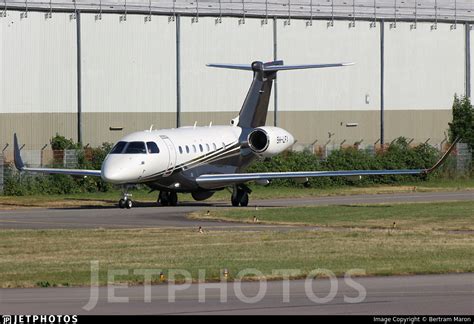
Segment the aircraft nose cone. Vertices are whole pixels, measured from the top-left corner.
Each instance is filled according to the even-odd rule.
[[[110,161],[110,159],[106,159],[103,164],[102,166],[101,175],[102,180],[106,182],[117,184],[123,183],[127,181],[124,177],[124,173],[120,165],[119,161]]]
[[[102,166],[102,170],[101,174],[103,181],[115,184],[120,184],[135,183],[139,180],[142,173],[143,167],[143,163],[141,163],[141,159],[135,159],[118,155],[109,155],[104,162]]]
[[[120,181],[120,172],[116,172],[119,170],[113,170],[115,169],[109,166],[104,166],[102,169],[101,176],[102,180],[103,180],[110,183],[119,183]]]

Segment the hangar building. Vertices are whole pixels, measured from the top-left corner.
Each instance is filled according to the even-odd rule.
[[[454,94],[470,96],[472,89],[474,38],[471,28],[474,23],[474,0],[159,0],[112,1],[33,0],[19,1],[0,1],[0,145],[4,152],[12,151],[12,133],[17,132],[26,150],[41,150],[48,146],[50,138],[57,133],[92,146],[114,141],[132,131],[154,128],[168,128],[187,125],[227,124],[239,111],[253,76],[248,72],[206,68],[206,63],[249,63],[255,60],[283,59],[288,64],[355,62],[355,66],[333,69],[280,72],[266,124],[280,126],[290,131],[301,145],[380,145],[403,135],[415,142],[445,143]]]

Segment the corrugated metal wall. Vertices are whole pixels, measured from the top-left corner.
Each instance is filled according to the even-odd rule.
[[[155,128],[169,128],[176,126],[176,27],[174,22],[169,22],[167,17],[155,17],[150,21],[145,22],[143,15],[127,15],[127,21],[121,21],[117,15],[102,15],[102,20],[97,20],[94,14],[81,14],[82,62],[82,87],[83,99],[82,108],[84,119],[83,128],[84,132],[83,141],[95,145],[100,141],[114,142],[127,133],[148,128],[153,124]],[[108,131],[110,127],[121,127],[124,131],[116,132]]]
[[[359,22],[353,27],[349,28],[348,22],[335,22],[334,27],[329,27],[325,21],[318,21],[309,26],[303,21],[292,20],[290,25],[285,25],[284,21],[278,21],[278,54],[289,64],[353,62],[357,64],[348,67],[281,73],[278,80],[279,92],[279,124],[292,132],[300,144],[314,143],[318,145],[346,143],[351,144],[362,139],[373,143],[378,135],[378,110],[380,106],[380,28],[370,28],[369,22]],[[346,123],[358,123],[357,127],[347,128]]]
[[[294,134],[300,143],[351,143],[362,140],[373,144],[379,139],[380,79],[380,23],[371,28],[369,22],[357,21],[355,27],[350,27],[348,21],[336,21],[333,27],[328,27],[326,21],[314,21],[312,26],[307,26],[306,21],[292,19],[290,25],[279,19],[276,26],[278,57],[289,63],[326,63],[342,61],[356,61],[355,66],[334,69],[286,72],[279,73],[278,86],[279,124]],[[176,123],[177,92],[176,87],[176,23],[163,16],[153,16],[151,21],[145,21],[144,16],[128,14],[125,22],[118,15],[104,14],[99,21],[94,14],[81,14],[83,143],[95,146],[105,141],[113,142],[128,132],[150,128],[151,123],[156,128],[174,127]],[[9,12],[8,17],[0,20],[0,55],[2,71],[0,78],[0,145],[11,144],[12,133],[16,131],[27,149],[41,149],[56,132],[77,139],[77,110],[76,21],[68,14],[54,13],[52,19],[45,19],[44,13],[30,12],[27,19],[20,19],[20,12]],[[442,142],[450,115],[453,93],[464,94],[465,85],[465,29],[461,24],[453,31],[448,24],[438,24],[437,30],[431,30],[431,24],[419,23],[416,30],[410,30],[410,23],[399,23],[392,30],[389,23],[385,23],[385,79],[386,143],[400,135],[423,141]],[[227,123],[239,111],[252,77],[250,72],[213,69],[205,67],[205,63],[249,63],[254,60],[273,60],[273,21],[263,25],[260,19],[245,19],[245,24],[237,18],[225,18],[217,24],[215,18],[201,17],[197,23],[190,17],[180,17],[181,117],[182,125],[215,123]],[[110,131],[109,127],[122,127],[122,131]],[[268,123],[274,123],[270,112]],[[358,127],[346,127],[349,122]],[[474,40],[471,32],[471,48]]]
[[[314,111],[375,110],[380,107],[380,28],[369,28],[369,22],[357,22],[355,27],[349,28],[347,22],[336,22],[333,27],[328,28],[326,22],[314,22],[312,26],[307,26],[305,21],[297,21],[293,20],[290,25],[285,26],[283,21],[278,21],[278,54],[289,64],[314,63],[356,62],[354,66],[327,69],[300,71],[281,73],[278,80],[280,89],[279,96],[279,106],[281,111]],[[368,94],[369,102],[365,102]]]
[[[216,23],[215,18],[200,18],[198,23],[193,23],[190,17],[181,17],[181,44],[182,98],[183,124],[192,124],[196,119],[199,123],[220,122],[228,123],[230,119],[217,117],[217,120],[208,114],[204,117],[211,118],[207,120],[199,116],[199,112],[229,112],[220,116],[235,117],[240,109],[252,79],[252,72],[218,69],[206,67],[207,63],[240,63],[245,64],[257,60],[270,61],[273,57],[273,33],[272,24],[262,25],[259,19],[246,19],[244,24],[239,24],[237,17],[223,19],[221,23]],[[269,104],[273,108],[273,101]]]
[[[192,23],[190,17],[182,17],[181,22],[181,28],[182,34],[181,38],[182,52],[181,58],[183,111],[189,112],[198,111],[238,111],[247,91],[253,75],[248,72],[209,68],[205,64],[226,62],[231,63],[249,63],[256,59],[271,60],[273,56],[272,51],[272,25],[261,25],[259,20],[253,20],[247,19],[245,24],[239,25],[237,18],[228,18],[223,20],[221,24],[216,24],[214,18],[200,18],[198,23]]]
[[[133,15],[127,15],[127,22],[120,22],[117,15],[102,15],[102,20],[96,20],[95,15],[89,14],[81,14],[81,20],[82,30],[83,112],[119,113],[128,112],[175,112],[176,102],[176,76],[175,23],[169,22],[167,17],[155,17],[149,22],[145,22],[143,16]]]
[[[387,109],[405,110],[410,109],[449,109],[452,104],[454,93],[464,94],[465,52],[465,35],[463,25],[456,29],[451,29],[449,24],[438,24],[437,30],[432,30],[432,24],[424,23],[418,23],[416,29],[411,29],[409,24],[398,24],[396,29],[386,28],[385,39],[386,91],[385,99]]]
[[[443,141],[448,128],[448,123],[451,119],[451,110],[454,94],[463,95],[465,91],[465,28],[461,25],[453,30],[449,24],[438,24],[436,30],[432,23],[418,23],[416,29],[412,28],[411,24],[398,24],[396,29],[392,29],[388,23],[385,34],[385,73],[386,77],[385,90],[385,106],[387,110],[385,127],[386,135],[389,140],[401,135],[420,141],[428,140],[432,143],[439,143]]]
[[[27,19],[21,19],[19,13],[9,15],[5,18],[0,19],[1,56],[0,119],[0,136],[2,143],[11,143],[13,131],[21,131],[23,142],[27,144],[27,148],[37,148],[49,143],[49,138],[57,132],[70,137],[76,137],[76,129],[75,125],[77,96],[76,87],[76,21],[70,20],[68,14],[56,14],[50,19],[45,19],[45,14],[30,12]]]

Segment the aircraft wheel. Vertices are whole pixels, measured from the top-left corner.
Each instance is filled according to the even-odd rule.
[[[244,192],[240,200],[240,206],[244,207],[248,206],[249,200],[249,196],[247,192]]]
[[[124,199],[120,199],[118,203],[118,205],[120,209],[124,209],[125,207],[125,201]]]
[[[232,206],[237,207],[240,205],[241,206],[247,206],[248,202],[248,193],[245,191],[241,189],[238,188],[234,190],[232,194],[231,199]]]
[[[231,196],[231,202],[232,206],[237,207],[238,207],[241,199],[240,196],[239,191],[235,192],[233,192]]]
[[[239,202],[233,197],[235,196],[232,196],[231,199],[232,206],[237,207],[239,206]]]
[[[169,200],[169,205],[172,206],[177,206],[178,202],[178,197],[176,192],[171,192],[168,194]]]
[[[159,201],[162,207],[163,206],[168,206],[170,202],[170,198],[169,193],[164,191],[160,191],[159,197]]]
[[[133,205],[132,200],[128,199],[125,201],[125,206],[127,209],[131,209]]]
[[[235,200],[233,196],[230,200],[231,200],[232,206],[237,207],[239,207],[239,202],[236,198]]]

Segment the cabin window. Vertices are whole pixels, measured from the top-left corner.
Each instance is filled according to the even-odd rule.
[[[217,147],[215,143],[213,143],[213,149],[216,150],[217,150]]]
[[[179,146],[179,150],[180,154],[183,154],[183,150],[181,146]]]
[[[156,143],[154,142],[147,142],[146,145],[147,143],[148,153],[151,154],[158,154],[160,152],[158,147]]]
[[[200,143],[199,146],[200,152],[203,152],[203,147]]]
[[[127,143],[128,142],[126,142],[121,141],[117,143],[111,151],[110,154],[118,154],[122,153],[123,150]]]
[[[206,148],[208,153],[210,151],[210,147],[209,144],[206,143]]]
[[[226,143],[222,142],[222,148],[225,149],[225,144]]]
[[[146,154],[145,142],[130,142],[126,148],[125,151],[126,154]]]
[[[185,146],[186,149],[186,153],[189,153],[190,151],[188,145]]]
[[[192,145],[193,149],[193,153],[196,153],[197,149],[196,151],[196,146],[194,145]]]

